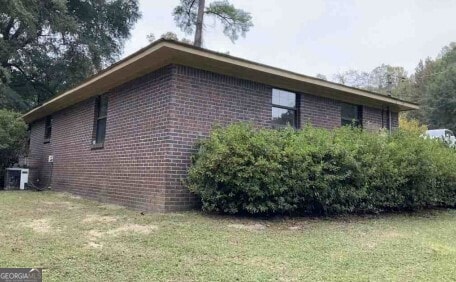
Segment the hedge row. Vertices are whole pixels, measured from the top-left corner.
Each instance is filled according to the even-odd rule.
[[[213,131],[210,137],[199,144],[199,150],[194,156],[188,177],[188,187],[201,198],[203,209],[211,212],[262,214],[331,214],[361,212],[377,212],[393,210],[410,210],[428,207],[454,207],[456,203],[456,150],[449,149],[437,141],[421,138],[417,134],[399,130],[391,135],[387,134],[372,133],[346,127],[332,131],[310,127],[297,131],[290,129],[278,130],[258,129],[246,124],[235,124],[225,128],[219,128]]]

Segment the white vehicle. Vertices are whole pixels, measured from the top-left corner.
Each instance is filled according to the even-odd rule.
[[[446,143],[449,144],[450,147],[456,147],[456,138],[454,134],[451,130],[445,129],[437,129],[433,130],[428,130],[426,133],[427,136],[433,139],[440,139]]]

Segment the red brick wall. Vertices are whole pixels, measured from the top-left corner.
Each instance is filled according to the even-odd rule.
[[[44,119],[32,124],[30,134],[30,149],[27,158],[27,162],[30,169],[29,178],[29,182],[33,182],[34,184],[38,184],[36,180],[39,179],[42,186],[49,186],[51,181],[51,165],[48,161],[48,156],[52,154],[52,143],[44,143],[44,133],[45,123]]]
[[[69,192],[101,201],[122,204],[133,208],[159,211],[164,209],[165,167],[167,133],[169,129],[169,108],[170,98],[169,93],[171,78],[171,67],[167,67],[124,85],[108,93],[108,112],[106,138],[103,149],[91,150],[94,119],[95,98],[93,98],[54,114],[51,143],[43,146],[44,121],[39,121],[32,126],[31,158],[40,160],[50,153],[45,147],[52,146],[54,158],[54,166],[52,184],[53,189]],[[47,170],[41,169],[38,174],[42,175],[49,174]]]
[[[329,129],[340,127],[341,123],[341,102],[329,98],[325,98],[306,94],[301,94],[300,111],[300,125],[310,124],[317,127],[321,127]],[[365,106],[363,106],[363,124],[366,129],[374,129],[387,128],[388,123],[386,107],[384,110]],[[391,112],[392,127],[394,128],[398,127],[398,112]]]
[[[224,125],[239,121],[248,121],[260,126],[269,127],[271,118],[272,88],[268,86],[253,82],[181,66],[175,66],[174,71],[171,110],[171,129],[170,138],[172,142],[172,150],[169,154],[169,162],[170,170],[167,175],[166,202],[166,210],[178,210],[191,206],[194,202],[193,198],[182,184],[182,180],[185,179],[187,168],[190,163],[190,157],[197,139],[207,136],[213,126],[217,124]]]
[[[52,185],[53,189],[70,192],[101,201],[117,203],[138,209],[157,211],[185,210],[194,205],[195,199],[183,185],[190,159],[196,140],[207,135],[215,124],[225,125],[237,121],[249,121],[261,127],[270,127],[271,113],[272,87],[262,84],[181,66],[169,66],[108,92],[108,113],[105,145],[103,149],[91,150],[94,119],[95,98],[89,99],[53,115],[53,124],[51,144],[43,144],[44,132],[44,120],[34,123],[31,132],[31,147],[30,162],[33,166],[32,173],[39,175],[44,179],[49,178],[50,166],[47,162],[47,155],[54,154],[54,162]],[[300,124],[311,123],[315,126],[333,128],[340,126],[340,103],[334,100],[305,94],[300,97]],[[379,119],[379,111],[365,107],[364,113],[365,119],[377,124]]]
[[[317,127],[321,127],[329,129],[333,129],[341,126],[341,103],[338,101],[332,99],[315,96],[307,94],[301,94],[300,99],[300,122],[301,128],[307,124]]]
[[[195,201],[182,183],[189,165],[191,153],[193,152],[195,141],[208,135],[213,125],[218,124],[224,125],[238,121],[250,121],[264,127],[270,127],[272,94],[272,87],[265,85],[177,65],[174,69],[171,111],[171,139],[173,143],[172,152],[169,153],[169,160],[170,170],[167,175],[166,200],[166,210],[177,210],[190,206]],[[301,93],[299,107],[300,125],[309,123],[314,126],[332,129],[341,126],[341,103],[335,100]],[[380,129],[381,125],[376,123],[381,117],[381,112],[368,107],[364,107],[365,121],[370,123],[371,119]]]
[[[388,113],[386,107],[384,109],[380,109],[364,106],[363,109],[363,126],[368,129],[388,128]],[[398,113],[392,111],[391,116],[391,120],[392,128],[394,128],[398,127]]]

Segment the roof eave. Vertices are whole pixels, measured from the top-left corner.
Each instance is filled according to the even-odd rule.
[[[138,51],[99,73],[85,80],[78,85],[25,114],[22,118],[29,123],[94,96],[102,94],[118,86],[169,64],[179,64],[262,83],[275,87],[280,87],[295,91],[326,97],[348,102],[357,102],[367,105],[379,107],[388,106],[397,111],[403,111],[419,109],[418,105],[391,97],[323,80],[276,68],[185,44],[162,39]]]

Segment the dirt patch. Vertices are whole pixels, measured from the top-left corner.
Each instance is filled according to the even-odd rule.
[[[53,208],[71,209],[76,209],[80,208],[79,205],[66,201],[54,201],[56,202],[48,201],[42,201],[44,202],[40,202],[45,205],[55,207]]]
[[[95,230],[91,230],[88,232],[88,236],[87,236],[89,240],[94,240],[102,238],[105,234],[102,232]]]
[[[119,205],[111,204],[102,204],[99,206],[106,209],[115,210],[124,209],[124,207]]]
[[[261,224],[229,224],[228,226],[229,228],[233,228],[243,230],[253,231],[257,231],[266,229],[266,226]]]
[[[97,249],[101,249],[103,245],[101,243],[97,242],[100,239],[105,236],[105,233],[95,230],[90,230],[87,235],[88,242],[87,242],[86,246],[89,248]]]
[[[88,215],[81,221],[84,223],[109,223],[117,221],[119,219],[118,217],[110,216],[102,216],[94,214],[90,214],[92,215]]]
[[[303,228],[303,226],[299,225],[295,225],[297,226],[292,226],[288,227],[289,230],[294,231],[302,230]]]
[[[381,239],[393,239],[406,237],[405,235],[396,231],[389,231],[381,233],[380,238]]]
[[[367,249],[371,250],[376,248],[378,244],[377,242],[372,242],[366,241],[368,242],[363,242],[362,245],[365,249]]]
[[[146,235],[152,232],[153,231],[158,229],[158,226],[152,225],[127,224],[120,227],[110,230],[107,231],[91,230],[87,233],[87,238],[90,242],[94,242],[103,238],[107,236],[116,236],[124,234],[129,234],[134,233]]]
[[[159,228],[157,227],[159,226],[151,225],[144,225],[132,224],[128,224],[109,231],[108,230],[107,234],[112,235],[118,235],[122,233],[131,233],[148,234],[153,231]]]
[[[56,206],[57,204],[57,206],[60,205],[73,205],[70,202],[66,201],[44,201],[41,203],[48,205]]]
[[[370,250],[374,249],[380,244],[391,241],[397,239],[407,238],[407,235],[393,230],[388,230],[390,231],[385,231],[377,234],[365,233],[363,233],[360,237],[361,245],[366,249]]]
[[[104,246],[103,245],[95,242],[88,242],[87,246],[88,246],[89,248],[100,249]]]
[[[39,220],[34,220],[30,222],[24,224],[25,227],[30,228],[34,231],[38,233],[48,233],[52,231],[59,231],[57,230],[52,228],[48,219],[37,219]]]
[[[57,196],[63,198],[67,198],[79,200],[83,198],[82,197],[77,195],[71,194],[72,193],[60,192],[62,193],[58,193]]]
[[[54,206],[55,205],[57,205],[57,202],[43,201],[42,200],[42,204]]]

